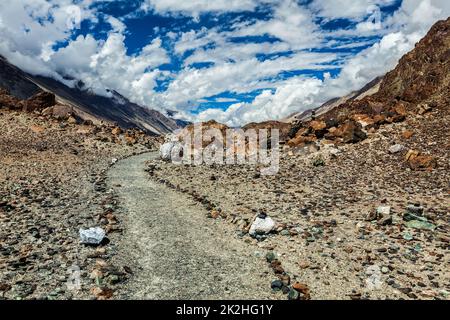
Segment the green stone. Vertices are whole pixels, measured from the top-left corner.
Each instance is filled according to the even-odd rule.
[[[291,289],[288,294],[288,300],[298,300],[299,298],[299,294],[296,290],[292,289]]]
[[[416,220],[407,221],[405,225],[410,228],[416,229],[429,230],[433,230],[437,227],[433,224],[428,222]]]

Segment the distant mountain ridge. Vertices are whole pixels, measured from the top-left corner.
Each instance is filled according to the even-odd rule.
[[[26,99],[43,90],[48,91],[56,95],[57,102],[71,106],[80,117],[95,121],[101,121],[110,123],[114,123],[124,128],[138,128],[150,134],[155,135],[167,134],[179,128],[184,126],[185,122],[176,120],[166,116],[158,111],[143,107],[130,101],[115,91],[110,91],[113,95],[110,97],[100,96],[79,88],[71,88],[60,82],[51,78],[39,76],[33,76],[23,71],[17,67],[11,64],[4,58],[0,56],[0,88],[6,89],[14,96],[20,99]]]
[[[286,118],[280,121],[289,123],[297,121],[304,121],[310,119],[313,112],[314,111],[317,117],[333,109],[346,102],[357,100],[360,100],[366,97],[374,94],[378,92],[380,88],[381,82],[383,81],[383,77],[377,77],[362,88],[360,90],[354,91],[347,95],[342,97],[332,99],[328,101],[319,107],[312,109],[307,110],[299,113],[295,113]]]

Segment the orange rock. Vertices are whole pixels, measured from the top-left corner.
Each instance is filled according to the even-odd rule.
[[[119,127],[114,127],[111,132],[113,135],[120,135],[122,133],[122,129]]]
[[[43,127],[35,125],[33,125],[32,127],[31,125],[31,129],[30,127],[31,131],[32,131],[37,134],[43,133],[46,130]]]
[[[364,140],[367,136],[364,131],[361,130],[361,125],[353,120],[350,120],[341,125],[334,131],[329,133],[326,137],[331,138],[342,138],[343,143],[355,143]]]
[[[383,115],[375,115],[373,118],[375,124],[380,125],[385,123],[386,121],[386,117]]]
[[[406,116],[407,114],[406,106],[402,103],[401,102],[397,103],[394,107],[394,111],[398,114],[402,116]]]
[[[325,121],[320,121],[314,120],[309,123],[309,127],[313,129],[315,131],[320,131],[326,129],[327,125],[326,125]]]
[[[357,114],[353,116],[353,120],[354,120],[362,125],[363,128],[374,124],[375,123],[374,119],[365,114]]]
[[[409,150],[405,156],[405,161],[409,161],[413,160],[417,157],[419,156],[420,152],[418,151],[413,150]]]
[[[98,300],[105,300],[111,298],[113,295],[113,290],[108,288],[103,288],[95,287],[90,289],[91,294],[95,296]]]
[[[220,215],[218,211],[216,210],[212,210],[210,213],[210,217],[214,219],[217,219],[219,216]]]
[[[128,135],[126,135],[125,138],[126,143],[129,145],[133,145],[137,143],[137,139],[135,137]]]
[[[429,170],[433,169],[436,165],[436,160],[434,157],[430,156],[422,155],[418,155],[420,156],[414,157],[415,158],[409,160],[409,165],[411,169],[416,170]]]
[[[407,130],[402,133],[402,137],[405,139],[410,139],[414,134],[414,132],[409,130]]]
[[[298,136],[292,139],[287,142],[288,146],[292,147],[296,147],[302,145],[310,143],[317,141],[317,138],[314,136]]]
[[[305,284],[299,283],[300,282],[295,282],[292,286],[293,289],[304,295],[304,296],[300,298],[304,300],[308,300],[311,298],[310,295],[310,291],[309,287]]]

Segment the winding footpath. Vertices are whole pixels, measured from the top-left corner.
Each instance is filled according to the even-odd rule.
[[[233,229],[224,222],[207,218],[207,213],[205,209],[187,196],[151,180],[145,169],[145,161],[156,158],[158,153],[147,153],[120,161],[109,170],[107,182],[109,187],[113,188],[119,199],[119,204],[123,212],[120,218],[124,226],[124,234],[116,240],[118,253],[115,258],[118,263],[132,267],[134,275],[119,292],[120,298],[129,299],[275,299],[279,296],[271,294],[270,283],[273,278],[266,264],[263,249],[257,254],[257,249],[237,238]]]

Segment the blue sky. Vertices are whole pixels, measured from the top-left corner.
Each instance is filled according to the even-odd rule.
[[[178,116],[191,120],[204,120],[215,119],[231,125],[240,125],[247,122],[284,118],[293,113],[317,106],[333,97],[346,94],[394,67],[400,57],[413,47],[435,21],[449,16],[450,7],[447,0],[333,0],[238,0],[137,0],[133,1],[87,0],[7,0],[0,3],[0,34],[4,40],[0,47],[0,53],[28,72],[51,76],[72,85],[68,78],[83,80],[87,88],[106,95],[106,89],[114,89],[134,102],[162,111],[169,110],[178,111]]]

